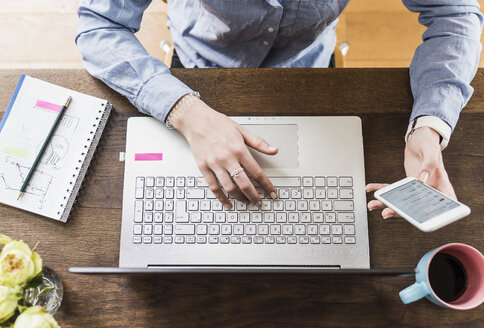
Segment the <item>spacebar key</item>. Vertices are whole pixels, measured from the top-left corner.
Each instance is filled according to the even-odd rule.
[[[176,225],[175,228],[175,234],[180,235],[194,235],[195,233],[195,225],[191,224],[183,224],[181,225]]]
[[[274,186],[287,187],[297,187],[301,186],[301,178],[299,177],[269,177],[270,182],[271,181]]]

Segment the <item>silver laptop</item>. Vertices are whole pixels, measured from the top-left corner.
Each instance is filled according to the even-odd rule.
[[[103,268],[91,270],[78,269],[77,272],[145,272],[151,270],[165,272],[182,271],[205,272],[220,271],[289,272],[322,271],[329,269],[366,269],[370,268],[365,188],[365,176],[361,120],[357,117],[232,117],[235,121],[279,148],[279,154],[272,156],[251,152],[277,189],[279,198],[273,201],[258,188],[262,197],[262,208],[233,200],[233,208],[226,211],[210,191],[197,166],[186,140],[176,131],[170,130],[153,118],[135,117],[128,120],[119,269],[112,271]]]

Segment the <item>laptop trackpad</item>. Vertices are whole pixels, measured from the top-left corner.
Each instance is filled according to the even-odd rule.
[[[266,155],[254,150],[249,147],[251,153],[262,168],[298,168],[299,160],[298,137],[298,124],[292,124],[243,124],[244,127],[251,132],[265,139],[271,145],[278,147],[279,151],[276,155]]]

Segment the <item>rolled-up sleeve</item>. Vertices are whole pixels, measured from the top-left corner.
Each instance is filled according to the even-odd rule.
[[[84,65],[90,74],[99,79],[118,92],[128,98],[130,102],[142,112],[164,121],[168,112],[183,95],[193,92],[189,87],[171,75],[168,67],[161,61],[149,55],[134,34],[139,29],[143,13],[152,0],[84,0],[78,9],[79,22],[75,41],[82,55]]]
[[[419,116],[429,115],[438,117],[445,121],[453,130],[458,120],[461,110],[467,103],[473,93],[473,89],[470,84],[477,70],[481,48],[480,37],[482,29],[483,17],[479,10],[479,4],[474,0],[401,0],[409,10],[420,13],[419,22],[428,28],[423,35],[423,43],[417,48],[410,67],[410,78],[414,102],[410,122]]]

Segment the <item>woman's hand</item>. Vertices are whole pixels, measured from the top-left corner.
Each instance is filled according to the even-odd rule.
[[[170,119],[170,123],[187,139],[198,166],[211,190],[226,209],[230,209],[232,204],[224,192],[231,194],[238,201],[257,203],[260,207],[261,199],[249,177],[255,180],[271,198],[275,199],[277,196],[275,188],[248,150],[247,145],[265,154],[272,155],[277,153],[278,149],[270,145],[263,139],[253,134],[237,124],[227,116],[216,111],[194,96],[187,95],[182,98],[184,100]],[[231,177],[231,173],[241,167],[245,170]],[[219,182],[224,189],[220,187]]]
[[[426,183],[432,187],[440,191],[453,199],[457,199],[456,195],[444,167],[440,145],[440,135],[434,130],[428,127],[423,127],[415,130],[413,134],[409,137],[405,150],[405,157],[404,164],[406,173],[408,177],[414,177]],[[377,200],[371,200],[368,204],[368,209],[371,211],[375,209],[383,209],[382,214],[383,218],[395,217],[399,217],[392,209],[388,208],[381,202]],[[387,184],[370,183],[366,187],[367,192],[375,191],[389,185]]]

